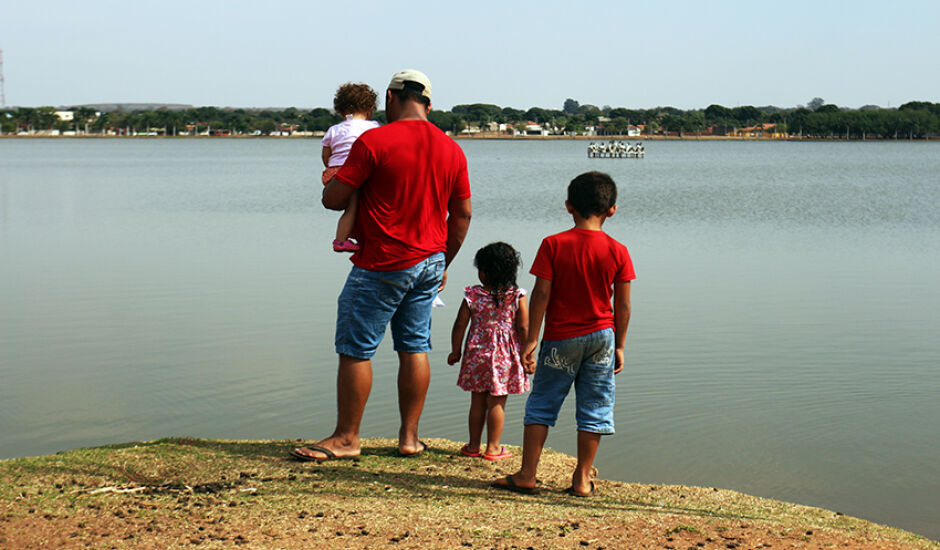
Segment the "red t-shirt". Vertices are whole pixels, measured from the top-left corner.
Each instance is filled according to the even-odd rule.
[[[463,152],[455,142],[430,122],[409,120],[395,122],[364,132],[354,144],[344,165],[334,178],[360,191],[354,231],[362,248],[352,256],[352,262],[359,267],[375,271],[390,271],[408,268],[431,255],[446,250],[448,205],[451,200],[470,198],[467,164]]]
[[[599,330],[615,327],[613,310],[611,302],[614,283],[625,282],[635,279],[633,264],[626,247],[602,231],[596,231],[574,228],[567,231],[547,237],[543,240],[530,271],[535,276],[552,281],[550,297],[545,316],[544,340],[561,340],[585,335]]]

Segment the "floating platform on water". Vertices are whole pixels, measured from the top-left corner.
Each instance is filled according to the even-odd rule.
[[[589,158],[645,158],[645,150],[642,143],[638,142],[633,146],[629,142],[615,141],[597,143],[591,142],[587,148],[587,153]]]

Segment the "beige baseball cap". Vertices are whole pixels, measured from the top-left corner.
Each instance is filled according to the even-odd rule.
[[[391,90],[400,90],[404,88],[404,83],[409,81],[418,83],[424,86],[422,95],[430,99],[431,97],[431,83],[427,76],[422,72],[412,69],[408,69],[397,72],[393,77],[387,88]]]

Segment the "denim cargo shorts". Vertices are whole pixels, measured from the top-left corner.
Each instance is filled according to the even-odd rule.
[[[527,400],[524,421],[525,425],[534,424],[554,426],[561,407],[573,383],[576,394],[576,423],[579,431],[603,434],[614,434],[613,410],[615,398],[615,382],[614,378],[615,356],[614,331],[609,328],[578,337],[554,341],[542,340],[536,370],[532,383],[532,388]]]
[[[441,283],[445,264],[444,253],[437,253],[408,268],[396,271],[372,271],[353,266],[338,300],[335,342],[336,353],[362,359],[369,359],[374,355],[385,334],[386,328],[390,322],[395,351],[410,353],[423,353],[431,350],[430,336],[432,304]]]

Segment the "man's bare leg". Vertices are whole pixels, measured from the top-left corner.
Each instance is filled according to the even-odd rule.
[[[398,449],[400,454],[407,455],[422,451],[423,447],[418,438],[418,426],[429,385],[430,377],[430,370],[428,358],[426,353],[411,353],[399,352],[400,366],[398,376],[399,407],[401,420]]]
[[[360,426],[364,411],[372,387],[372,369],[370,360],[356,358],[340,354],[337,378],[337,420],[335,430],[331,436],[319,442],[315,445],[329,449],[338,457],[359,456],[361,449],[359,434]],[[325,459],[329,458],[325,453],[311,449],[299,448],[294,451],[312,459]]]

